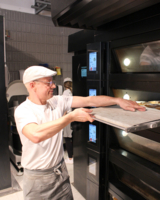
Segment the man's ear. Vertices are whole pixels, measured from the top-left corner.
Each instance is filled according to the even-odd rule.
[[[30,82],[30,88],[34,88],[35,86],[35,82]]]

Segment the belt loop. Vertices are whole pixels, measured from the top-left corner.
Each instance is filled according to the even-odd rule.
[[[61,163],[56,167],[54,168],[54,172],[58,175],[62,174],[60,173],[62,172],[58,169],[61,167]]]
[[[58,169],[54,169],[54,172],[58,175],[62,174],[60,173],[62,172]]]

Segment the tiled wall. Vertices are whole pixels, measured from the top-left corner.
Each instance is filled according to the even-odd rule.
[[[73,53],[68,53],[68,35],[69,35],[81,30],[77,29],[73,29],[60,27],[55,27],[50,17],[46,17],[38,15],[28,14],[19,12],[0,9],[0,15],[3,15],[5,18],[5,22],[6,30],[9,30],[10,34],[10,38],[6,39],[6,52],[7,64],[9,68],[11,78],[10,81],[19,79],[19,69],[26,69],[28,66],[41,64],[48,63],[50,68],[55,68],[53,67],[58,66],[62,68],[62,76],[56,76],[56,80],[58,84],[62,84],[65,77],[72,77],[72,59]]]

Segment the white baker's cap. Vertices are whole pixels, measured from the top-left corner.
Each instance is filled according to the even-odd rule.
[[[63,82],[64,82],[64,83],[68,81],[72,82],[72,79],[68,77],[66,78],[65,78]]]
[[[30,82],[41,78],[54,76],[58,73],[56,72],[51,70],[45,67],[41,66],[32,66],[28,68],[24,71],[23,78],[23,83],[25,84]]]

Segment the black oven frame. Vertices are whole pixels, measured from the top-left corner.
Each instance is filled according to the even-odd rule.
[[[110,42],[110,65],[108,69],[108,83],[107,81],[108,89],[108,95],[113,96],[111,89],[123,89],[140,91],[155,92],[160,92],[160,72],[144,72],[139,73],[135,72],[123,73],[120,68],[119,64],[116,60],[114,49],[125,47],[142,43],[150,42],[160,40],[160,30],[156,30],[150,32],[139,34],[129,37],[123,38],[116,40]],[[110,136],[110,141],[109,148],[110,146],[109,157],[109,167],[114,164],[120,167],[124,170],[128,171],[128,166],[134,165],[135,173],[134,170],[129,170],[129,173],[136,175],[137,172],[137,177],[142,178],[149,175],[150,178],[153,174],[156,176],[149,179],[145,181],[151,186],[155,185],[154,178],[157,177],[160,182],[160,166],[154,164],[147,161],[147,168],[144,168],[144,163],[136,163],[132,157],[132,153],[128,152],[129,158],[125,158],[117,151],[125,151],[119,147],[115,138],[111,139]],[[134,199],[133,196],[140,199],[145,199],[136,192],[125,185],[116,178],[111,176],[108,174],[108,178],[110,176],[108,186],[108,192],[119,199]],[[141,136],[160,143],[160,128],[155,128],[157,129],[141,131],[133,134],[137,134]],[[139,158],[139,156],[135,155],[135,159],[141,159],[138,161],[146,161],[142,158]],[[155,174],[154,173],[153,166],[157,169],[158,174]],[[115,67],[113,70],[112,66],[112,60]],[[110,135],[114,133],[110,129]],[[111,171],[109,168],[109,173],[111,173]],[[143,175],[141,172],[143,169]],[[125,159],[125,164],[123,163]],[[154,187],[159,187],[158,185]],[[126,190],[131,192],[126,192]]]

